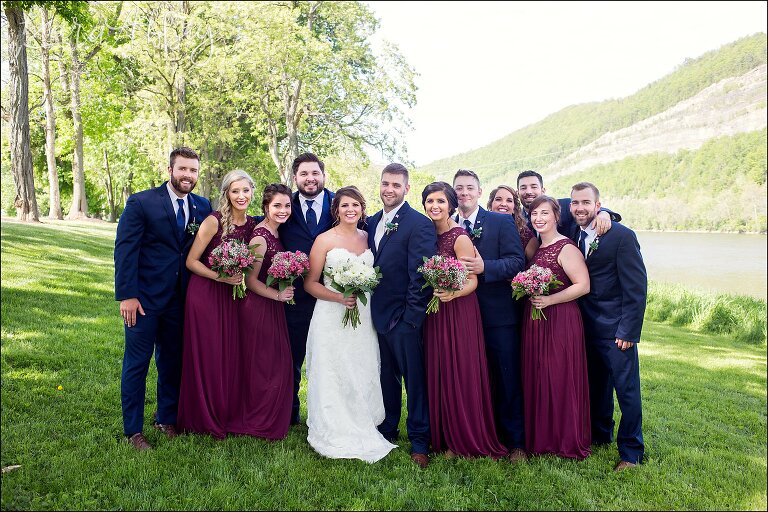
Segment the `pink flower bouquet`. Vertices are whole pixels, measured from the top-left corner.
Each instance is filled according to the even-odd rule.
[[[257,257],[253,252],[253,248],[248,246],[246,243],[236,239],[224,240],[215,248],[212,251],[208,258],[211,269],[218,272],[219,277],[231,277],[241,275],[241,282],[233,287],[233,299],[246,297],[245,274],[248,270],[252,270]]]
[[[304,253],[300,251],[290,252],[289,250],[275,253],[272,263],[267,271],[266,285],[271,286],[274,282],[278,283],[279,291],[283,291],[289,286],[291,286],[294,280],[299,277],[304,277],[309,271],[309,263],[308,256]],[[292,298],[287,304],[296,304]]]
[[[511,284],[514,298],[518,299],[525,296],[548,295],[551,288],[564,284],[556,279],[551,269],[538,266],[534,264],[529,269],[519,272],[513,279]],[[531,319],[538,320],[542,318],[547,319],[541,309],[532,306],[531,313]]]
[[[436,255],[429,258],[423,257],[424,263],[417,270],[424,275],[426,282],[422,289],[430,286],[435,289],[447,291],[458,291],[463,289],[468,278],[468,272],[462,263],[455,258],[441,255]],[[440,302],[437,296],[433,296],[428,305],[426,312],[428,314],[438,312]]]

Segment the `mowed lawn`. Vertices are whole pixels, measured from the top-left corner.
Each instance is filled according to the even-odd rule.
[[[723,336],[695,333],[687,329],[646,321],[640,351],[647,463],[633,470],[617,474],[611,471],[618,457],[615,446],[597,448],[589,459],[579,462],[542,456],[515,467],[504,461],[447,459],[436,455],[427,470],[419,470],[408,458],[409,445],[403,433],[397,450],[373,466],[357,460],[323,460],[308,446],[305,427],[292,427],[287,440],[273,443],[242,436],[219,441],[199,436],[185,436],[169,441],[149,427],[144,432],[157,449],[139,454],[121,439],[120,374],[124,332],[113,293],[113,251],[115,226],[98,222],[52,222],[30,225],[2,219],[2,467],[21,466],[2,474],[2,509],[408,509],[766,509],[766,346],[740,343]],[[150,370],[146,412],[147,426],[155,403],[154,368]]]

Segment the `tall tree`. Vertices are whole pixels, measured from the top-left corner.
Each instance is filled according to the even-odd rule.
[[[17,210],[17,217],[24,221],[39,221],[39,213],[35,192],[29,131],[28,76],[24,10],[30,7],[27,2],[4,2],[4,11],[8,21],[8,33],[10,99],[10,128],[11,168],[16,190],[14,205]]]
[[[46,158],[49,182],[49,202],[50,206],[48,216],[52,219],[63,219],[61,206],[59,185],[55,151],[55,140],[56,136],[55,117],[50,70],[50,63],[51,31],[54,20],[49,15],[47,6],[41,6],[42,15],[41,22],[41,30],[40,53],[41,53],[46,121]]]

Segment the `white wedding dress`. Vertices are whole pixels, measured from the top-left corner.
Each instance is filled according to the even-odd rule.
[[[373,463],[385,457],[396,445],[389,443],[376,428],[384,419],[385,415],[380,380],[380,357],[377,335],[372,324],[369,299],[367,305],[358,302],[361,323],[354,330],[351,325],[341,326],[346,308],[341,304],[318,299],[309,328],[306,357],[308,442],[321,455],[331,458],[354,458]],[[369,249],[359,256],[343,248],[333,248],[326,255],[325,270],[347,260],[358,258],[369,267],[373,265],[373,255]]]

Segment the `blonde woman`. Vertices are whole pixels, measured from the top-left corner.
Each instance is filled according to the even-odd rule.
[[[207,434],[223,439],[227,433],[237,432],[238,426],[232,413],[239,395],[232,393],[239,385],[232,377],[232,370],[240,358],[242,347],[239,329],[241,300],[233,300],[233,286],[242,282],[242,276],[220,277],[217,272],[211,269],[208,260],[211,253],[223,240],[239,240],[248,244],[256,225],[255,219],[246,214],[253,196],[253,179],[242,170],[228,172],[222,182],[218,208],[201,223],[186,261],[186,266],[192,273],[186,299],[182,373],[177,425],[181,431]]]

